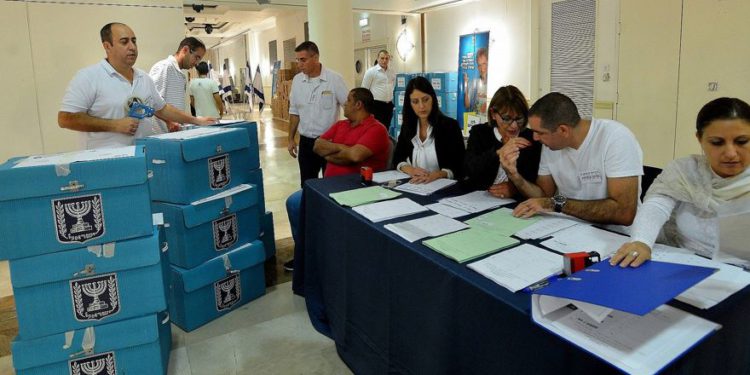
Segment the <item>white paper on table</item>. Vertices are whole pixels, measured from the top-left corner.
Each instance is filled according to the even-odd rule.
[[[537,216],[540,220],[526,228],[515,233],[515,236],[524,239],[538,239],[550,236],[554,233],[573,226],[584,223],[581,221],[576,219],[543,214]]]
[[[651,258],[658,261],[714,268],[719,270],[679,295],[676,299],[702,309],[711,308],[727,298],[750,284],[750,274],[739,267],[700,257],[687,250],[664,245],[656,244],[652,250]]]
[[[352,208],[356,212],[363,216],[372,222],[379,222],[399,217],[406,216],[421,212],[428,211],[428,209],[408,198],[401,198],[397,199],[379,202],[357,206]]]
[[[475,262],[469,264],[468,267],[509,290],[515,292],[554,275],[562,273],[563,260],[562,256],[529,244],[522,245],[509,249]]]
[[[629,237],[611,232],[588,225],[576,225],[554,233],[552,238],[541,243],[551,249],[565,253],[569,253],[585,251],[597,251],[603,260],[618,250],[622,244],[630,241]]]
[[[714,255],[714,259],[718,261],[739,265],[747,269],[750,268],[750,247],[747,246],[747,232],[750,227],[750,199],[744,199],[720,206],[717,210],[719,233],[719,248]]]
[[[546,314],[542,313],[540,306],[540,295],[532,295],[532,319],[538,324],[572,343],[597,356],[627,373],[634,374],[649,374],[656,373],[709,334],[722,327],[717,324],[667,305],[663,305],[643,316],[631,314],[615,310],[600,323],[593,320],[583,311],[566,306]]]
[[[423,196],[427,196],[432,194],[437,191],[455,184],[457,181],[452,179],[440,178],[428,183],[422,184],[418,184],[408,183],[400,185],[393,189]]]
[[[426,205],[425,207],[437,213],[451,218],[455,218],[465,216],[471,213],[446,205],[441,203],[433,203],[435,204]]]
[[[383,227],[412,243],[413,242],[420,239],[428,237],[434,237],[468,228],[470,225],[439,214],[397,223],[387,224]]]
[[[245,122],[245,120],[229,119],[219,119],[218,122],[218,124],[224,125],[238,123]]]
[[[440,203],[471,213],[476,213],[498,207],[515,202],[515,200],[507,198],[504,199],[492,196],[488,191],[480,190],[459,196],[444,198],[439,201]]]
[[[230,129],[219,127],[203,126],[181,131],[162,134],[150,136],[148,138],[168,139],[183,140],[192,139],[219,133],[231,131]]]
[[[583,312],[596,322],[601,323],[614,309],[581,301],[573,300],[571,299],[545,295],[540,295],[539,302],[542,314],[546,315],[567,305],[571,304]]]
[[[373,174],[373,182],[379,184],[389,182],[389,181],[405,179],[411,176],[407,174],[396,170],[389,170],[387,171],[377,172]]]
[[[31,167],[47,165],[59,165],[70,164],[76,162],[81,162],[120,158],[131,157],[135,157],[135,146],[122,146],[124,147],[106,148],[84,150],[62,153],[30,156],[18,161],[12,168],[16,168]]]

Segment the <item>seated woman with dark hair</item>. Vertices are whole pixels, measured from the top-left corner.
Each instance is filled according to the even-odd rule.
[[[394,168],[411,176],[411,183],[427,183],[440,178],[461,179],[463,175],[462,166],[465,152],[462,133],[457,121],[442,114],[439,110],[435,91],[429,81],[423,77],[416,77],[408,82],[405,94],[405,101],[402,126],[393,157]]]
[[[718,247],[718,231],[717,208],[743,198],[750,198],[750,123],[750,106],[742,100],[734,98],[720,98],[707,103],[698,114],[696,124],[696,136],[704,155],[693,155],[672,161],[656,179],[648,190],[643,204],[638,211],[630,233],[633,241],[622,245],[612,257],[610,263],[614,265],[637,267],[651,258],[651,249],[657,240],[673,246],[689,249],[706,256],[712,256]]]
[[[467,147],[464,168],[467,178],[467,186],[473,190],[487,190],[494,196],[502,198],[511,197],[517,195],[517,190],[513,184],[508,178],[500,163],[500,149],[505,145],[514,144],[519,148],[517,166],[520,173],[527,181],[536,181],[541,152],[541,143],[533,140],[533,134],[527,127],[528,105],[525,98],[517,87],[510,85],[502,87],[496,91],[489,105],[488,123],[475,125],[471,129]]]

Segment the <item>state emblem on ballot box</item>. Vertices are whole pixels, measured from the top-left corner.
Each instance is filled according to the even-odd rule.
[[[107,352],[83,358],[69,361],[69,375],[116,375],[116,364],[114,352]]]
[[[216,306],[217,311],[223,311],[229,309],[241,300],[241,286],[240,273],[236,272],[214,283]]]
[[[211,189],[216,190],[221,189],[230,183],[231,179],[230,159],[228,154],[224,154],[219,156],[213,157],[208,159],[208,164],[209,172],[208,174],[210,181],[209,181]]]
[[[52,206],[56,233],[58,242],[63,243],[83,243],[103,236],[105,232],[105,224],[102,203],[102,198],[101,194],[93,194],[52,200]]]
[[[238,225],[237,222],[237,214],[231,214],[231,215],[212,221],[214,244],[215,251],[221,251],[231,247],[238,241],[237,230]]]
[[[100,320],[106,317],[117,314],[120,310],[120,302],[117,278],[115,273],[101,275],[80,279],[73,280],[69,281],[75,319],[78,321],[85,321]]]

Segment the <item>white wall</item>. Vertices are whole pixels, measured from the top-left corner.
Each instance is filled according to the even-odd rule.
[[[532,60],[535,42],[532,38],[533,31],[531,26],[533,2],[524,0],[482,0],[426,13],[425,20],[425,71],[456,71],[458,67],[458,47],[460,35],[490,31],[488,78],[488,93],[494,93],[499,87],[510,84],[515,85],[529,98],[537,98],[531,91],[532,78],[537,62]]]
[[[79,148],[78,138],[75,132],[59,128],[57,121],[57,114],[66,86],[76,71],[88,65],[95,64],[105,56],[99,37],[99,31],[104,24],[116,21],[128,24],[135,32],[138,39],[139,55],[136,67],[147,71],[156,62],[174,52],[183,36],[182,2],[174,0],[146,1],[110,1],[104,6],[98,2],[83,0],[74,4],[50,1],[43,3],[0,1],[0,43],[6,47],[6,62],[13,73],[2,75],[14,90],[0,102],[0,131],[7,136],[0,139],[0,161],[12,156],[67,151]]]

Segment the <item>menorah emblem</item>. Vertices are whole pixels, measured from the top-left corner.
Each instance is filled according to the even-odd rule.
[[[114,352],[107,352],[105,353],[99,354],[79,359],[69,361],[69,375],[116,375],[116,365]]]
[[[53,216],[58,241],[61,243],[69,243],[74,242],[83,243],[89,240],[101,237],[105,232],[104,218],[101,193],[92,195],[80,196],[52,200]]]
[[[116,314],[120,311],[120,306],[119,291],[116,273],[109,273],[70,281],[71,296],[73,301],[74,316],[76,320],[81,321],[101,320],[106,317]]]
[[[213,168],[213,169],[218,172],[218,173],[215,178],[215,182],[220,182],[224,181],[225,177],[222,173],[222,172],[224,168],[225,164],[224,160],[218,160],[212,164]]]
[[[220,189],[227,185],[231,180],[229,154],[225,154],[208,159],[209,184],[212,189]]]
[[[81,202],[76,202],[64,204],[66,214],[76,217],[76,223],[71,226],[70,231],[73,234],[75,234],[86,231],[91,231],[92,225],[83,221],[83,216],[87,214],[91,211],[91,201],[83,201]]]
[[[238,241],[237,234],[238,233],[237,226],[237,217],[235,213],[228,216],[214,221],[213,222],[213,227],[214,245],[216,250],[219,251],[230,248]]]
[[[229,309],[241,300],[241,284],[240,273],[237,272],[230,275],[225,278],[214,283],[216,307],[218,312]]]
[[[104,358],[101,358],[94,361],[86,362],[81,364],[81,370],[84,374],[89,375],[96,375],[100,373],[104,369],[106,364]]]
[[[220,286],[221,290],[225,292],[227,294],[226,295],[223,301],[225,304],[230,302],[233,298],[234,297],[231,291],[234,287],[234,280],[230,280],[226,283],[225,283]]]
[[[88,296],[94,299],[86,310],[87,312],[91,312],[100,310],[110,307],[107,303],[100,300],[100,295],[106,290],[107,286],[107,280],[99,281],[82,285],[82,289],[84,293]]]

